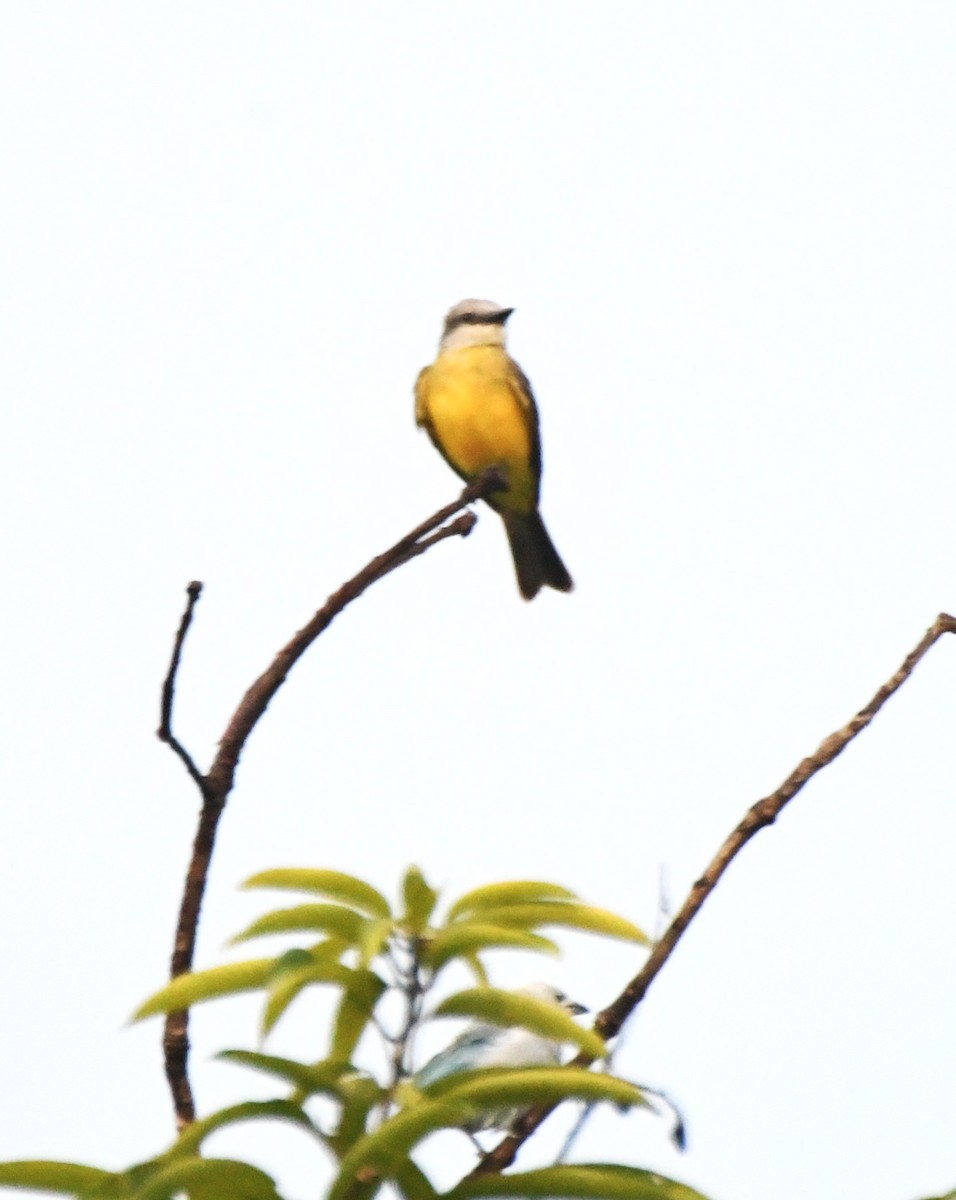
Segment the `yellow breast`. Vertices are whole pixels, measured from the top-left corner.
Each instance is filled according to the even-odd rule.
[[[494,496],[494,506],[526,512],[536,507],[538,489],[537,464],[533,462],[536,436],[533,402],[525,391],[522,378],[506,352],[498,346],[472,346],[444,352],[423,375],[418,386],[417,409],[420,422],[425,425],[452,467],[467,480],[491,466],[502,466],[509,479],[508,491]]]

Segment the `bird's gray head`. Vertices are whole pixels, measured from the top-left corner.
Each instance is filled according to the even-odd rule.
[[[546,982],[535,982],[516,990],[517,994],[523,995],[558,1006],[573,1015],[578,1015],[589,1011],[586,1007],[568,998],[563,992]]]
[[[490,345],[505,346],[505,323],[514,310],[503,307],[493,301],[477,299],[465,299],[452,307],[446,315],[440,345],[440,351],[475,345]]]

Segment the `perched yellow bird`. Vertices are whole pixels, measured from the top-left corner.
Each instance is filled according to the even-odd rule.
[[[465,299],[447,313],[436,361],[421,371],[415,384],[416,418],[453,470],[468,482],[492,466],[502,470],[508,485],[486,501],[503,519],[522,596],[530,600],[546,585],[567,593],[574,585],[546,530],[538,509],[541,471],[541,453],[538,414],[529,381],[505,349],[505,323],[513,311],[486,300]]]

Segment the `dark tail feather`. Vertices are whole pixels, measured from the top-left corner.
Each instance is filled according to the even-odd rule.
[[[523,597],[527,600],[534,598],[542,586],[549,586],[563,592],[572,590],[573,582],[549,536],[540,515],[536,510],[526,515],[504,510],[502,516],[513,556],[519,588]]]

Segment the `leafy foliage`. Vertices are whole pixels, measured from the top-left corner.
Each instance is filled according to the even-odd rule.
[[[147,1000],[136,1013],[136,1020],[248,991],[261,993],[260,1035],[266,1039],[301,993],[312,987],[332,988],[338,998],[322,1058],[301,1061],[251,1050],[226,1050],[219,1057],[272,1078],[285,1092],[284,1097],[232,1106],[187,1126],[169,1151],[119,1174],[66,1163],[32,1162],[0,1164],[0,1186],[27,1187],[104,1200],[170,1200],[180,1194],[199,1200],[227,1197],[280,1200],[272,1179],[248,1163],[201,1157],[203,1141],[215,1130],[245,1120],[280,1120],[292,1123],[330,1155],[337,1169],[329,1200],[367,1200],[389,1180],[401,1195],[423,1200],[440,1195],[410,1156],[417,1145],[438,1130],[469,1126],[483,1115],[572,1099],[627,1108],[648,1104],[639,1087],[612,1075],[569,1066],[458,1071],[420,1089],[409,1082],[411,1037],[423,1017],[423,1001],[450,964],[465,964],[479,985],[446,997],[435,1014],[463,1016],[503,1026],[521,1026],[539,1036],[583,1050],[592,1060],[607,1054],[603,1040],[553,1003],[489,987],[485,954],[511,949],[555,955],[559,947],[540,929],[574,929],[646,946],[647,936],[627,919],[587,904],[561,885],[534,880],[488,884],[456,899],[437,920],[440,896],[414,866],[401,881],[399,911],[369,883],[341,872],[319,869],[281,869],[261,872],[245,886],[306,893],[310,901],[265,912],[233,940],[238,943],[279,935],[302,935],[307,943],[268,957],[214,967],[178,977]],[[451,1196],[657,1197],[661,1200],[693,1200],[697,1193],[635,1167],[562,1166],[507,1176],[487,1175],[460,1183]],[[389,1078],[377,1078],[354,1059],[364,1036],[377,1031],[384,1039],[390,1065]],[[323,1096],[335,1115],[320,1129],[304,1107],[313,1096]],[[396,995],[406,1014],[391,1033],[386,1029],[387,1013],[393,1024]]]
[[[506,1175],[488,1175],[465,1181],[445,1196],[449,1200],[472,1200],[477,1197],[509,1197],[522,1198],[547,1197],[556,1200],[598,1197],[613,1200],[705,1200],[701,1194],[686,1186],[649,1171],[631,1167],[597,1164],[560,1166]]]

